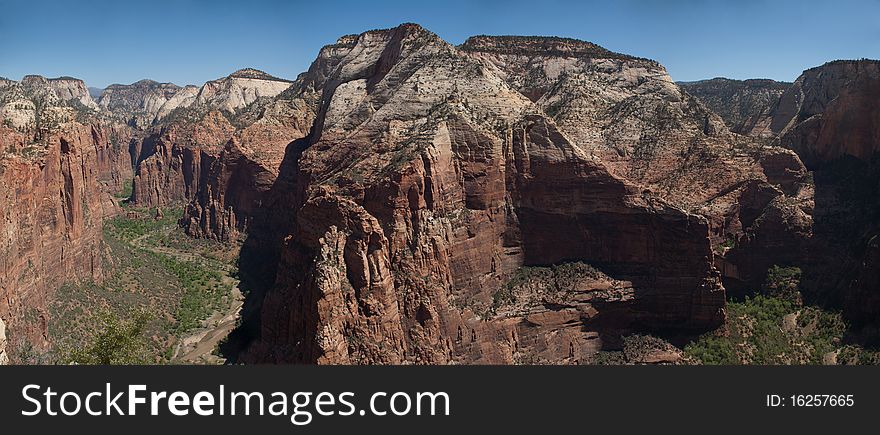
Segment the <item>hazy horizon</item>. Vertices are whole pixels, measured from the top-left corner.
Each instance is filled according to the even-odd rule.
[[[15,80],[31,73],[47,77],[70,76],[84,80],[89,87],[104,88],[111,84],[129,84],[143,79],[197,86],[246,67],[255,68],[284,79],[293,79],[308,68],[322,46],[335,42],[338,37],[377,28],[390,28],[405,22],[416,22],[454,45],[461,44],[467,37],[480,34],[561,36],[589,41],[616,52],[654,59],[665,66],[675,81],[693,81],[721,77],[736,79],[764,78],[792,82],[803,70],[837,59],[880,58],[880,0],[849,0],[836,2],[748,0],[740,3],[706,0],[659,2],[644,0],[626,0],[609,4],[593,2],[543,1],[540,8],[531,8],[532,2],[487,0],[474,2],[456,1],[417,4],[395,1],[368,4],[344,1],[327,8],[327,3],[256,0],[243,4],[227,1],[90,2],[84,5],[47,1],[0,0],[5,13],[0,18],[0,76]]]

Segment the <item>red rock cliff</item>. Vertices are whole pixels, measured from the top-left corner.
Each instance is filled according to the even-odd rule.
[[[117,213],[118,208],[111,194],[120,190],[122,181],[132,173],[126,148],[127,139],[113,136],[124,132],[111,133],[106,127],[70,122],[59,126],[57,130],[50,133],[42,144],[33,144],[23,134],[0,127],[0,149],[4,154],[0,159],[0,202],[3,215],[0,221],[2,274],[0,278],[0,317],[5,322],[10,343],[14,347],[26,340],[38,347],[46,346],[47,302],[64,282],[83,280],[101,281],[102,220]]]
[[[528,362],[585,363],[616,334],[629,329],[662,327],[701,330],[718,325],[723,319],[724,291],[714,268],[708,219],[681,209],[620,176],[571,139],[528,98],[480,61],[463,53],[418,26],[408,25],[346,38],[324,50],[305,81],[323,93],[312,135],[291,145],[242,253],[244,284],[254,286],[249,302],[251,313],[243,329],[254,335],[249,347],[238,356],[245,362],[375,363]],[[572,276],[573,286],[563,295],[537,297],[518,287],[512,301],[501,293],[523,265],[548,265],[579,261],[599,267]]]

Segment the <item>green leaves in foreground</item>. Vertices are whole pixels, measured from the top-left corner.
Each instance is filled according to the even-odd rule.
[[[95,317],[97,333],[84,346],[68,350],[62,358],[62,362],[72,364],[111,365],[122,364],[144,364],[149,363],[147,353],[147,343],[144,334],[146,326],[150,318],[146,311],[139,309],[132,309],[123,318],[111,311],[104,311]]]

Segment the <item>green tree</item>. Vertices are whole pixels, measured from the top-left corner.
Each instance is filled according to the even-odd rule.
[[[113,365],[120,364],[144,364],[149,362],[147,358],[145,329],[150,317],[146,311],[140,310],[130,310],[124,318],[111,311],[105,311],[96,316],[96,320],[98,333],[85,345],[67,351],[63,361],[70,364]]]

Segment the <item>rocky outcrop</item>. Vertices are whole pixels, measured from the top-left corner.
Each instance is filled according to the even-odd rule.
[[[813,216],[812,187],[806,183],[798,187],[797,194],[786,195],[779,184],[767,182],[754,181],[747,184],[739,193],[738,223],[742,229],[742,233],[730,240],[731,246],[718,257],[717,263],[722,273],[725,287],[732,296],[740,297],[757,293],[764,283],[769,269],[774,266],[803,266],[813,233]]]
[[[156,125],[133,146],[133,159],[136,164],[132,201],[143,206],[160,206],[174,202],[191,202],[201,190],[201,202],[185,220],[203,222],[204,228],[199,224],[188,225],[192,234],[214,235],[225,238],[230,234],[225,227],[210,231],[213,222],[231,222],[222,195],[218,205],[207,202],[217,192],[218,180],[206,178],[229,141],[237,134],[239,145],[249,147],[246,154],[275,174],[284,148],[290,141],[305,135],[303,124],[310,123],[308,109],[281,97],[273,99],[292,83],[253,69],[243,69],[225,78],[209,82],[197,90],[193,87],[178,88],[174,85],[144,81],[118,88],[108,88],[101,100],[109,108],[116,107],[121,114],[134,113],[135,118],[144,116]],[[220,176],[222,169],[216,169],[212,174]]]
[[[203,85],[196,97],[196,104],[209,106],[225,112],[232,113],[262,98],[272,98],[291,86],[290,81],[277,78],[258,70],[252,69],[242,69],[224,78],[208,82]]]
[[[604,162],[615,175],[637,184],[677,206],[708,216],[714,234],[726,231],[717,224],[723,220],[723,213],[734,201],[726,194],[734,186],[751,179],[763,178],[762,170],[753,155],[758,145],[747,139],[732,136],[720,118],[689,94],[675,84],[663,66],[654,61],[607,51],[587,42],[558,38],[481,36],[468,39],[460,48],[507,82],[511,86],[530,98],[541,111],[553,119],[579,149]]]
[[[0,176],[2,183],[0,198],[4,215],[0,225],[0,233],[4,234],[2,244],[3,274],[0,278],[0,314],[16,340],[27,340],[37,347],[45,346],[47,300],[63,282],[81,280],[101,281],[101,224],[103,219],[116,213],[117,207],[110,193],[116,191],[115,182],[120,177],[118,159],[128,155],[123,149],[115,149],[103,128],[71,123],[47,139],[46,148],[38,150],[35,156],[7,155],[0,160]],[[7,130],[2,132],[3,136],[15,134]]]
[[[775,107],[781,95],[793,84],[766,79],[735,80],[724,78],[713,79],[690,82],[678,82],[679,86],[702,101],[709,108],[722,117],[730,130],[739,134],[766,137],[770,137],[775,133],[770,129],[771,111]]]
[[[836,61],[805,71],[781,98],[771,126],[778,135],[779,144],[796,151],[812,173],[815,184],[813,234],[804,260],[805,270],[803,284],[812,299],[842,307],[849,320],[855,324],[875,323],[880,310],[876,277],[880,273],[875,260],[875,236],[880,233],[877,223],[880,216],[880,204],[877,200],[880,183],[877,154],[880,149],[880,111],[876,103],[880,97],[880,62],[869,60],[855,61]]]
[[[261,99],[272,98],[291,86],[291,81],[280,79],[254,69],[242,69],[226,77],[208,82],[201,87],[189,86],[181,87],[171,83],[160,83],[150,80],[142,80],[129,85],[110,84],[103,92],[99,101],[100,107],[135,127],[145,130],[158,123],[176,111],[178,119],[171,122],[192,120],[194,116],[199,117],[212,110],[218,110],[232,114]],[[188,111],[191,106],[194,110]]]
[[[553,118],[577,147],[607,165],[615,175],[676,206],[707,219],[711,243],[715,250],[717,268],[722,272],[725,283],[741,293],[752,287],[752,276],[764,276],[763,262],[737,265],[728,261],[722,248],[744,236],[751,224],[741,222],[740,212],[760,214],[763,210],[741,210],[741,197],[749,186],[762,185],[773,186],[797,197],[798,181],[806,175],[802,163],[789,151],[765,146],[763,141],[731,134],[720,118],[695,98],[675,84],[662,66],[656,62],[598,49],[593,44],[568,39],[515,37],[473,37],[460,47],[464,52],[498,70],[508,83],[535,101],[544,113]],[[730,258],[749,259],[753,256],[736,254]]]
[[[876,236],[879,232],[880,204],[877,200],[880,177],[876,155],[880,138],[876,102],[880,94],[880,62],[863,60],[859,61],[837,61],[805,71],[780,97],[771,111],[769,128],[777,144],[797,152],[776,152],[761,159],[767,183],[750,183],[740,193],[738,218],[744,230],[718,260],[727,286],[734,294],[760,288],[770,265],[797,266],[803,270],[802,290],[807,301],[842,308],[847,319],[856,326],[875,323],[880,310],[877,288]]]
[[[247,299],[233,344],[238,362],[354,363],[589,363],[603,350],[626,348],[624,334],[661,330],[689,336],[713,328],[723,322],[725,292],[738,296],[757,291],[772,265],[802,267],[805,300],[839,306],[856,326],[875,322],[880,311],[880,201],[880,171],[878,167],[880,72],[877,61],[837,61],[806,71],[794,84],[718,79],[676,85],[658,62],[612,52],[592,43],[562,38],[477,36],[456,48],[416,24],[346,36],[323,48],[308,71],[291,82],[248,68],[196,88],[147,81],[107,87],[95,104],[81,80],[27,76],[20,83],[0,78],[0,196],[3,274],[0,278],[0,363],[23,341],[46,346],[47,303],[56,287],[68,280],[101,280],[101,221],[118,211],[111,194],[133,175],[132,202],[146,207],[186,203],[181,226],[192,236],[231,240],[245,238],[240,267]],[[667,348],[626,357],[637,362],[676,362],[681,357]]]
[[[187,206],[182,223],[189,235],[226,240],[235,239],[249,228],[251,220],[261,206],[278,173],[287,145],[293,141],[306,136],[314,119],[313,109],[302,98],[282,96],[238,115],[239,125],[247,125],[236,131],[221,153],[206,157],[203,174],[194,197]]]
[[[0,120],[2,124],[37,140],[57,129],[60,124],[94,115],[97,106],[92,100],[84,83],[80,80],[67,77],[49,79],[35,75],[27,75],[19,82],[5,80],[0,90]]]
[[[702,331],[723,322],[724,291],[713,263],[709,220],[674,205],[639,185],[599,158],[614,147],[589,136],[588,129],[571,118],[549,116],[538,94],[516,87],[517,82],[474,49],[456,49],[415,24],[345,37],[323,50],[308,72],[296,80],[303,96],[313,92],[322,95],[310,136],[290,144],[277,176],[252,224],[241,258],[243,285],[251,289],[240,334],[253,336],[237,359],[248,362],[377,363],[439,363],[588,362],[602,346],[612,346],[621,331],[654,328]],[[523,266],[551,266],[578,261],[597,266],[574,274],[564,296],[507,298],[505,290]],[[691,100],[682,111],[704,110],[699,126],[663,132],[670,135],[726,134],[720,121]],[[671,80],[661,78],[643,90],[652,102],[667,101],[662,90],[683,96]],[[657,63],[612,54],[582,42],[581,55],[599,53],[614,61],[643,63],[639,72]],[[632,155],[632,137],[619,140],[625,155]],[[581,68],[594,62],[583,58],[571,62]],[[507,55],[500,47],[490,53]]]
[[[876,103],[880,95],[880,61],[865,60],[861,61],[836,61],[805,71],[782,97],[773,115],[771,128],[779,137],[780,144],[797,152],[808,168],[813,169],[844,156],[851,156],[864,161],[870,161],[880,148],[880,110]]]
[[[191,100],[178,106],[166,117],[163,111],[183,90],[176,94],[157,113],[158,126],[137,145],[137,165],[132,200],[141,205],[158,206],[174,202],[192,203],[187,209],[183,224],[191,235],[228,239],[245,228],[249,219],[248,212],[260,203],[261,189],[274,180],[287,144],[307,134],[313,118],[311,107],[295,96],[280,93],[291,86],[291,82],[275,78],[257,70],[243,69],[225,78],[206,83]]]
[[[194,197],[199,188],[203,168],[202,159],[204,155],[217,156],[236,129],[221,112],[213,111],[193,123],[183,122],[169,125],[146,137],[140,147],[133,183],[132,202],[143,206],[156,207],[163,206],[169,203],[187,201]]]
[[[0,127],[0,245],[0,259],[3,263],[0,276],[0,318],[5,324],[8,340],[7,353],[12,353],[17,345],[26,342],[38,348],[46,346],[47,304],[58,287],[65,282],[80,280],[101,280],[101,222],[119,211],[111,193],[119,191],[124,180],[131,176],[131,167],[127,147],[130,131],[123,126],[105,124],[81,111],[78,105],[60,97],[55,86],[33,78],[0,90],[0,96],[14,100],[11,108],[31,121],[12,127]],[[15,117],[7,103],[4,115]]]
[[[159,121],[179,107],[186,107],[193,103],[198,92],[198,88],[194,86],[180,87],[171,83],[160,83],[150,80],[142,80],[130,85],[113,84],[104,89],[98,102],[99,106],[108,111],[118,118],[137,128],[145,129]]]
[[[29,75],[22,78],[21,85],[26,87],[50,89],[61,101],[70,102],[75,102],[90,109],[94,109],[98,107],[91,97],[87,87],[83,81],[72,77],[46,78],[36,75]]]

